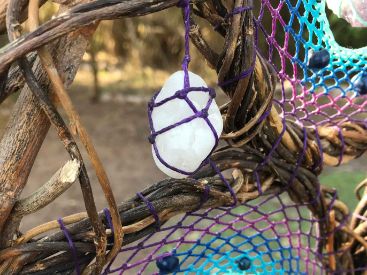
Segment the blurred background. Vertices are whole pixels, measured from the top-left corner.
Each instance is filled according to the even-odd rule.
[[[118,202],[125,200],[144,188],[164,178],[163,174],[155,167],[147,137],[149,133],[146,109],[146,104],[154,92],[158,91],[168,76],[179,69],[182,57],[184,33],[180,9],[173,8],[160,13],[139,18],[132,18],[101,23],[87,52],[74,82],[70,89],[70,93],[85,125],[89,131],[107,171]],[[30,194],[50,178],[68,159],[67,155],[52,126],[30,175],[29,181],[22,196]],[[356,202],[353,192],[354,186],[366,177],[367,158],[361,158],[338,168],[326,169],[321,178],[322,183],[337,188],[342,199],[352,208]],[[80,211],[84,211],[83,201],[79,186],[76,182],[72,187],[52,204],[38,213],[24,219],[22,230],[28,229],[41,223]],[[337,18],[328,10],[329,20],[336,39],[343,46],[353,48],[367,46],[367,29],[352,28],[346,21]],[[211,87],[216,85],[216,73],[208,67],[204,60],[192,46],[192,62],[190,70],[202,76]],[[0,110],[0,135],[4,132],[6,124],[17,95],[13,95],[2,104]],[[84,154],[93,186],[98,208],[102,209],[106,204],[86,154]],[[41,8],[42,21],[46,20],[57,12],[58,7],[49,2]],[[220,49],[221,44],[216,42],[220,38],[208,27],[204,24],[203,33],[205,37]],[[6,36],[0,36],[0,48],[7,43]],[[289,14],[283,13],[283,19],[289,18]],[[219,100],[224,103],[226,98],[222,95]]]

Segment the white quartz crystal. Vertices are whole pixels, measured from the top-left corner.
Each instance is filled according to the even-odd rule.
[[[339,17],[340,17],[341,10],[342,0],[326,0],[327,5],[329,9],[331,9],[334,13],[335,14]]]
[[[328,6],[338,17],[343,18],[350,23],[352,27],[367,27],[367,0],[325,0]]]
[[[203,118],[196,118],[191,121],[176,127],[157,136],[155,141],[160,157],[171,166],[183,171],[191,173],[195,171],[212,150],[216,143],[214,135],[206,122]],[[189,106],[187,102],[183,99],[176,98],[158,107],[154,107],[152,114],[153,128],[157,131],[194,115],[194,111]],[[163,86],[155,100],[155,104],[173,95],[184,87],[184,71],[178,71],[170,76]],[[213,98],[208,113],[208,117],[219,138],[223,128],[223,121],[218,107]],[[208,92],[200,91],[193,91],[188,93],[188,97],[194,105],[199,111],[206,107],[210,97]],[[167,167],[159,161],[152,146],[153,157],[158,168],[167,175],[174,178],[184,178],[188,176],[177,172]],[[190,87],[207,87],[205,81],[199,76],[193,73],[189,72]]]

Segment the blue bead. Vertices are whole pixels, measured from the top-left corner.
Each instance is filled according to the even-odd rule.
[[[354,87],[354,89],[358,94],[363,95],[367,95],[367,72],[365,72],[363,73],[358,75],[353,78],[352,80]]]
[[[235,262],[237,263],[239,269],[243,271],[246,270],[250,269],[251,265],[251,260],[247,257],[245,256]]]
[[[159,269],[161,274],[168,274],[179,270],[179,259],[176,257],[172,255],[171,255],[158,259],[156,262],[156,264]]]
[[[330,54],[327,49],[322,49],[322,50],[314,52],[313,52],[309,58],[308,67],[312,70],[319,70],[326,67],[330,62]]]

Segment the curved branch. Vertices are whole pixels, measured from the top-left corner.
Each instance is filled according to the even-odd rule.
[[[52,83],[53,89],[69,118],[71,125],[75,127],[75,131],[85,147],[105,196],[111,213],[114,229],[114,236],[115,242],[113,247],[106,257],[106,261],[108,262],[116,256],[121,246],[122,242],[123,234],[116,202],[113,194],[107,174],[94,146],[91,139],[82,123],[80,118],[66,90],[52,59],[52,57],[47,48],[43,45],[38,51],[41,61]],[[39,0],[30,0],[29,7],[29,22],[31,30],[36,29],[39,24]]]
[[[13,206],[23,189],[37,154],[45,137],[50,125],[48,120],[44,113],[39,107],[36,99],[30,92],[28,87],[24,87],[19,97],[9,120],[6,131],[0,142],[0,147],[3,148],[0,153],[1,160],[0,167],[0,180],[2,184],[0,186],[0,247],[9,243],[13,238],[13,230],[3,229]],[[90,37],[93,32],[87,28],[77,33],[71,33],[62,38],[57,45],[53,46],[52,51],[57,67],[63,78],[66,86],[71,84],[86,48]],[[37,60],[34,66],[37,78],[46,90],[49,86],[49,82]],[[8,223],[5,227],[11,227]]]
[[[49,204],[68,189],[76,180],[78,178],[80,166],[80,162],[76,160],[72,160],[67,162],[64,166],[57,171],[52,178],[39,189],[27,197],[18,201],[14,206],[12,211],[12,215],[19,217],[33,213]]]

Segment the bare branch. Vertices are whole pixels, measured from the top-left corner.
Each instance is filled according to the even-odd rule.
[[[50,124],[44,113],[39,107],[36,99],[30,92],[28,87],[24,87],[19,97],[8,123],[6,131],[0,143],[1,150],[0,155],[1,162],[0,165],[0,195],[0,232],[1,232],[4,225],[28,178],[29,173],[46,134],[49,128]],[[71,33],[60,40],[52,52],[59,72],[61,74],[66,86],[70,85],[74,77],[88,43],[88,40],[93,32],[87,28],[80,32]],[[40,82],[43,87],[49,87],[49,82],[37,61],[34,68]],[[0,233],[1,238],[5,242],[13,238]]]
[[[80,164],[79,160],[70,160],[61,168],[54,174],[52,178],[41,187],[29,196],[25,198],[18,201],[14,206],[12,215],[18,216],[22,216],[27,215],[33,213],[49,204],[68,189],[76,180],[79,174]]]
[[[115,229],[114,232],[114,237],[115,241],[113,247],[106,258],[107,262],[113,259],[117,254],[122,244],[123,233],[122,230],[119,213],[117,209],[117,205],[113,194],[107,174],[90,137],[82,123],[80,117],[73,104],[56,69],[50,53],[44,45],[38,51],[42,64],[46,71],[51,81],[54,91],[58,98],[62,106],[69,118],[71,125],[75,127],[75,134],[79,135],[80,139],[85,147],[105,196],[111,213],[113,225]],[[39,26],[39,0],[30,0],[29,5],[29,24],[32,31]]]

